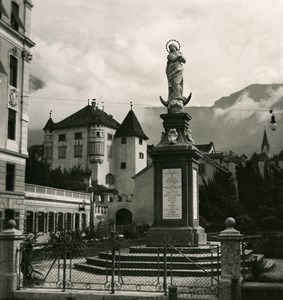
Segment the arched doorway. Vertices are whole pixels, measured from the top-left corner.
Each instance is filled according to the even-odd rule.
[[[117,211],[116,216],[116,225],[127,225],[132,224],[132,212],[127,209],[121,209]]]

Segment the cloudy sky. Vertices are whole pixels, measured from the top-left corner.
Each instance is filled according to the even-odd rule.
[[[169,39],[177,39],[181,44],[181,50],[186,59],[184,78],[184,97],[192,91],[193,95],[190,106],[210,106],[219,98],[241,89],[253,83],[283,83],[283,0],[277,0],[141,0],[33,0],[32,23],[32,38],[37,44],[32,51],[34,58],[31,64],[31,72],[46,83],[44,88],[33,93],[30,98],[30,119],[31,127],[43,127],[48,117],[49,109],[53,111],[52,118],[56,122],[86,105],[88,99],[97,98],[100,108],[103,104],[106,111],[113,114],[118,121],[123,119],[129,108],[131,100],[140,115],[144,106],[161,106],[158,97],[167,98],[167,83],[165,74],[166,54],[165,45]]]

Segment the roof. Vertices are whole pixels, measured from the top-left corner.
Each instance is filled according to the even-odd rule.
[[[197,149],[201,151],[206,153],[210,153],[212,149],[214,151],[215,151],[214,144],[215,143],[211,142],[208,144],[195,145]]]
[[[51,117],[50,117],[45,125],[43,129],[45,132],[48,130],[50,131],[54,125],[54,123]]]
[[[206,161],[208,163],[215,166],[216,167],[224,172],[229,173],[230,173],[228,168],[225,166],[219,163],[213,159],[210,158],[208,154],[203,153],[203,155],[202,159]]]
[[[267,137],[266,130],[264,130],[263,140],[262,143],[261,148],[261,152],[264,152],[265,147],[269,153],[270,147],[270,145]]]
[[[125,118],[122,123],[119,127],[116,132],[115,137],[127,137],[132,136],[139,137],[145,140],[149,139],[148,138],[143,131],[143,130],[135,114],[132,109],[131,109]]]
[[[116,129],[118,128],[120,124],[110,115],[109,115],[102,110],[97,108],[98,107],[94,108],[92,105],[88,105],[83,108],[68,117],[57,123],[49,124],[49,129],[53,130],[58,129],[76,127],[88,126],[93,125],[103,125],[110,128]],[[48,123],[48,121],[44,128],[45,129],[47,129],[46,126]]]

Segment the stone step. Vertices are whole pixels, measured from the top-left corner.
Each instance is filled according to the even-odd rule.
[[[183,262],[171,262],[169,258],[166,263],[167,269],[172,267],[173,269],[188,270],[200,269],[201,268],[208,270],[220,268],[220,263],[215,260],[210,262],[208,261],[199,262],[196,264],[187,260]],[[140,261],[120,261],[120,268],[131,268],[138,269],[136,268],[145,269],[164,269],[164,261],[157,262],[147,261],[138,260]],[[111,268],[113,262],[109,261],[99,258],[93,257],[91,258],[86,258],[86,263],[90,265],[102,267],[107,268]],[[117,259],[116,264],[117,266]]]
[[[216,243],[211,245],[203,245],[196,247],[174,247],[179,251],[180,251],[185,254],[209,254],[212,252],[217,252],[217,248],[218,248],[220,253],[220,247],[217,247]],[[129,248],[130,253],[158,253],[156,252],[163,253],[164,251],[164,247],[146,247],[145,245],[141,245],[139,246],[133,246]],[[167,247],[167,252],[170,252],[171,247]],[[173,249],[173,252],[176,253],[176,250]]]
[[[158,259],[163,262],[164,257],[163,253],[150,253],[130,253],[124,252],[120,253],[120,257],[118,251],[114,253],[118,257],[119,255],[119,260],[122,261],[149,261],[154,262],[158,261]],[[210,261],[218,258],[218,254],[217,253],[205,254],[196,254],[198,253],[192,254],[187,254],[183,255],[179,253],[173,253],[172,256],[172,261],[177,262],[198,261]],[[111,260],[111,253],[101,252],[97,254],[100,259]],[[166,257],[167,260],[171,260],[171,254],[167,252]]]
[[[117,267],[115,270],[115,275],[128,276],[144,276],[149,277],[154,276],[158,276],[162,277],[164,273],[162,270],[152,269],[144,269],[120,268],[120,271]],[[188,277],[188,276],[193,277],[200,277],[215,276],[220,275],[220,271],[214,270],[212,273],[212,271],[194,270],[177,270],[167,270],[167,276]],[[111,268],[107,269],[103,267],[95,266],[88,264],[75,264],[75,269],[96,274],[103,275],[111,275]]]

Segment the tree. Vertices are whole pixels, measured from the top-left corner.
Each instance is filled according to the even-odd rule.
[[[200,211],[201,217],[204,223],[203,225],[207,231],[217,231],[222,230],[225,222],[226,218],[233,216],[234,217],[238,216],[241,212],[241,208],[237,200],[236,195],[236,191],[234,183],[231,178],[230,174],[226,174],[217,172],[213,179],[207,180],[203,179],[204,187],[200,188]]]
[[[237,169],[237,176],[239,191],[239,199],[244,210],[253,220],[258,229],[263,230],[282,230],[283,226],[283,170],[270,164],[267,167],[263,175],[259,172],[258,165],[249,161],[243,168],[243,166]]]

